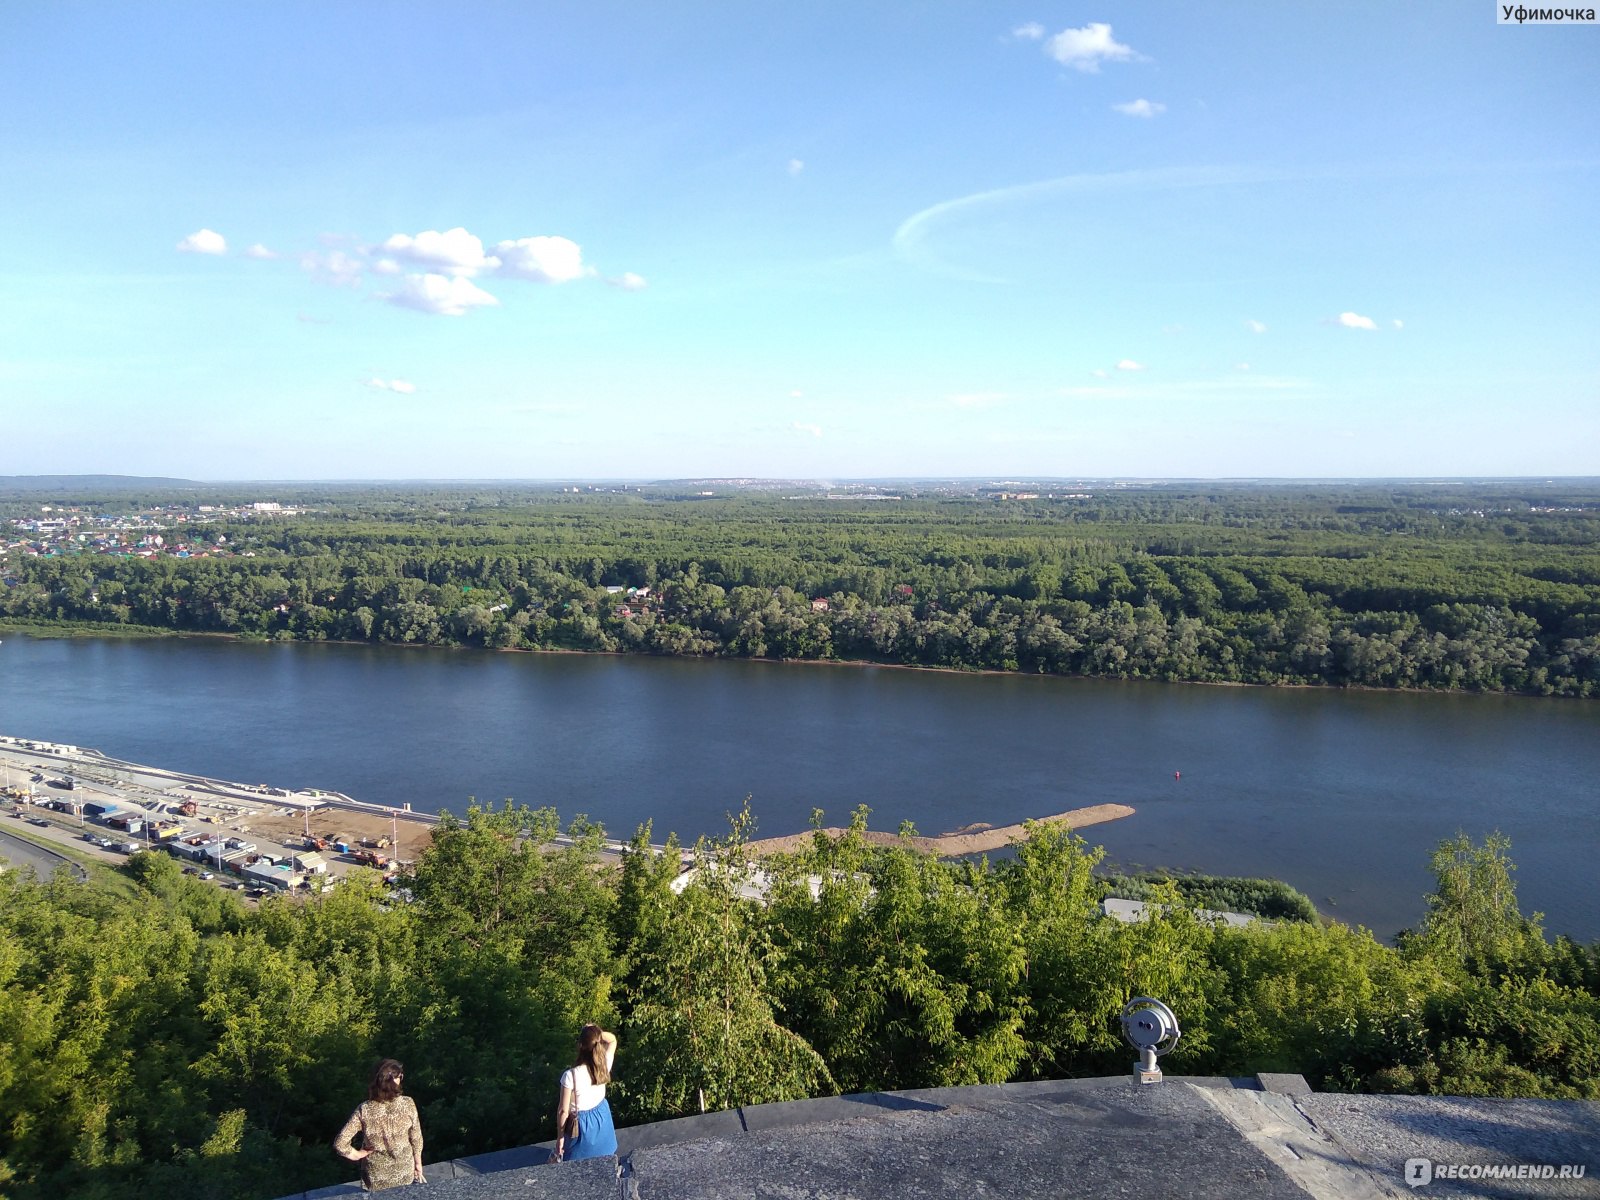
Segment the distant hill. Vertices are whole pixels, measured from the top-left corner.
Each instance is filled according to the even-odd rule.
[[[79,491],[86,489],[111,490],[141,490],[201,487],[197,481],[175,478],[93,474],[77,475],[30,475],[0,476],[0,492],[46,492]]]

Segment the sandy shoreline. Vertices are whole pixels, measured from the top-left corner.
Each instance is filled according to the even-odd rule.
[[[1024,823],[1016,823],[998,827],[975,825],[937,836],[916,836],[906,839],[885,831],[866,831],[865,838],[870,844],[888,847],[906,845],[941,858],[949,858],[991,852],[1005,848],[1025,835]],[[1131,816],[1137,811],[1130,806],[1119,804],[1101,804],[1076,809],[1039,819],[1040,824],[1060,824],[1074,830]],[[747,843],[745,850],[758,856],[796,851],[806,845],[814,835],[812,831],[755,840]],[[821,832],[836,839],[847,831],[840,827],[827,827]]]

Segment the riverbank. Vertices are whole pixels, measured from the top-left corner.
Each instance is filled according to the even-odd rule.
[[[308,835],[334,843],[378,845],[393,859],[411,863],[429,845],[439,815],[360,801],[343,794],[313,789],[295,791],[266,784],[248,785],[115,759],[91,748],[0,736],[0,762],[13,789],[27,788],[38,802],[63,800],[135,803],[149,811],[176,814],[184,804],[196,808],[200,820],[289,846]],[[1024,822],[995,827],[980,822],[942,835],[905,837],[881,831],[866,831],[867,842],[882,846],[906,845],[944,859],[998,851],[1026,835]],[[1058,824],[1077,830],[1134,815],[1134,807],[1101,803],[1038,819],[1044,824]],[[745,849],[757,856],[797,851],[815,835],[808,831],[754,840]],[[612,840],[605,845],[609,855],[619,854],[624,843]],[[846,830],[834,826],[821,831],[830,837],[842,836]]]
[[[291,847],[309,835],[353,845],[383,843],[386,856],[409,863],[429,844],[438,816],[401,807],[390,808],[319,790],[295,790],[263,784],[251,785],[116,759],[90,748],[0,735],[0,769],[12,794],[42,806],[96,804],[143,810],[153,818],[174,821],[197,833],[222,830]]]
[[[271,643],[377,647],[399,650],[440,650],[518,655],[618,658],[668,658],[707,661],[746,662],[785,666],[883,670],[957,676],[1062,679],[1123,683],[1192,685],[1212,688],[1368,692],[1379,694],[1502,696],[1578,700],[1594,698],[1549,690],[1384,686],[1352,682],[1230,680],[1139,675],[1060,673],[973,667],[955,667],[865,659],[782,658],[725,654],[660,654],[639,650],[600,650],[562,647],[487,647],[458,642],[397,642],[320,638],[279,637],[253,633],[186,630],[97,622],[40,622],[36,620],[0,617],[0,631],[41,638],[190,638],[258,644]]]

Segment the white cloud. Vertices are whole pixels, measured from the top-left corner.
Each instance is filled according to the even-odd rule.
[[[1266,332],[1268,327],[1263,323],[1257,320],[1251,319],[1246,319],[1244,323],[1245,327],[1254,334],[1262,334]]]
[[[1252,368],[1248,362],[1240,362],[1235,365],[1235,370],[1244,372],[1248,372]]]
[[[398,262],[390,258],[382,258],[372,264],[371,269],[374,274],[384,276],[397,276],[404,273],[403,269]]]
[[[1104,369],[1094,369],[1090,372],[1093,377],[1100,379],[1106,379],[1110,378],[1110,372]]]
[[[406,275],[397,291],[380,294],[378,298],[395,305],[434,315],[461,316],[473,308],[499,305],[499,301],[464,277],[429,273]]]
[[[648,287],[648,282],[644,277],[633,272],[625,272],[622,276],[606,281],[613,286],[626,291],[641,291]]]
[[[796,389],[789,392],[790,398],[799,399],[803,397],[803,391]]]
[[[1039,41],[1045,36],[1046,30],[1043,25],[1035,21],[1030,21],[1014,28],[1011,32],[1012,37],[1019,40]]]
[[[1393,328],[1398,331],[1404,329],[1404,324],[1403,320],[1396,318],[1391,323]]]
[[[498,274],[542,283],[564,283],[593,272],[583,264],[580,246],[568,238],[556,236],[539,236],[499,242],[494,246],[494,254],[498,262]]]
[[[1141,98],[1130,102],[1111,105],[1115,111],[1131,116],[1151,119],[1167,110],[1165,104]]]
[[[819,425],[799,422],[798,421],[791,423],[791,428],[796,431],[817,438],[823,437],[823,430]]]
[[[444,232],[430,230],[421,232],[414,236],[399,234],[391,235],[379,248],[391,258],[424,269],[429,273],[439,273],[460,277],[469,277],[481,271],[490,270],[499,265],[495,259],[485,256],[482,241],[460,226]]]
[[[271,250],[263,244],[257,243],[252,245],[243,252],[244,257],[257,260],[275,260],[281,257],[278,253]]]
[[[964,409],[980,409],[992,407],[1004,401],[1006,394],[995,392],[970,393],[954,394],[946,397],[947,403],[954,407]]]
[[[1145,370],[1144,366],[1136,361],[1129,359],[1122,359],[1116,365],[1116,370],[1134,372]]]
[[[389,391],[407,395],[415,393],[417,387],[409,381],[397,379],[387,381],[377,377],[367,380],[367,386],[375,389]]]
[[[788,160],[786,167],[787,173],[792,177],[796,177],[800,175],[805,168],[805,162],[797,158],[792,158]]]
[[[1343,327],[1370,331],[1376,329],[1376,324],[1372,318],[1358,314],[1354,312],[1347,311],[1340,314],[1336,322]]]
[[[227,245],[225,238],[220,234],[208,228],[202,228],[182,239],[175,247],[180,252],[219,256],[227,253]]]
[[[339,287],[359,287],[366,264],[361,258],[341,250],[332,250],[325,253],[311,252],[302,255],[300,260],[302,268],[320,282]]]
[[[1085,72],[1096,73],[1102,62],[1135,60],[1140,56],[1130,47],[1115,41],[1111,26],[1106,23],[1091,23],[1080,29],[1067,28],[1044,43],[1046,52],[1058,62]]]

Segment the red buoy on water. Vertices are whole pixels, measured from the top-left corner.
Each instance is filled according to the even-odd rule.
[[[1174,771],[1174,779],[1177,780],[1181,779],[1181,771]]]

